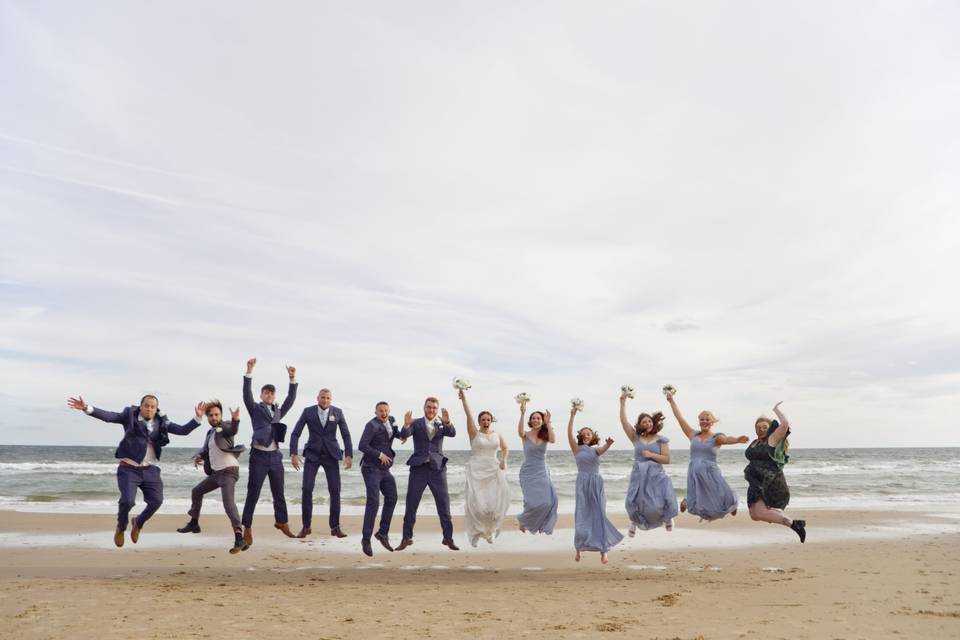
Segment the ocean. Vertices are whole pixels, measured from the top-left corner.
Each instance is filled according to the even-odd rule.
[[[952,511],[960,507],[960,448],[860,448],[852,449],[792,449],[785,471],[792,495],[791,507],[807,509],[858,509]],[[114,513],[118,496],[113,447],[0,446],[0,509],[39,512]],[[165,501],[160,513],[186,513],[190,503],[190,490],[204,475],[190,462],[194,448],[166,447],[161,462]],[[632,464],[632,451],[616,450],[603,455],[601,467],[605,482],[609,511],[621,509]],[[547,461],[561,501],[561,512],[573,513],[576,469],[572,454],[559,442],[548,451]],[[744,446],[721,448],[718,461],[724,474],[745,507],[746,494]],[[341,473],[343,513],[362,513],[365,493],[357,456],[353,470]],[[470,451],[448,451],[448,478],[453,514],[462,514],[464,482],[463,468]],[[290,467],[285,454],[286,496],[294,521],[299,521],[301,475]],[[684,495],[688,452],[673,450],[673,463],[666,467],[679,497]],[[517,479],[523,453],[512,450],[508,470],[513,502],[510,514],[522,511],[522,497]],[[407,481],[406,450],[401,450],[394,470],[400,495],[397,512],[401,514]],[[325,481],[321,471],[314,494],[315,513],[323,513],[328,500]],[[240,504],[245,493],[246,460],[244,456],[237,493]],[[220,503],[216,491],[206,497],[212,508]],[[260,502],[269,503],[270,493],[265,485]],[[269,513],[269,507],[261,503],[257,513]],[[427,503],[432,502],[428,492],[423,495]]]

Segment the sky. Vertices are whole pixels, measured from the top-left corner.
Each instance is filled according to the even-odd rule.
[[[473,410],[492,409],[510,447],[518,447],[516,393],[529,392],[533,409],[550,408],[562,433],[572,396],[586,401],[579,421],[629,447],[617,417],[620,385],[638,389],[629,413],[667,409],[660,388],[671,383],[687,419],[709,408],[726,434],[751,434],[755,418],[783,400],[795,447],[960,446],[953,414],[960,405],[960,304],[954,283],[960,270],[960,6],[946,2],[506,2],[70,3],[0,0],[0,444],[113,445],[120,431],[66,408],[72,394],[114,411],[150,392],[174,421],[187,421],[197,400],[213,397],[238,406],[246,358],[259,358],[253,383],[284,383],[286,363],[297,366],[301,389],[289,424],[329,386],[357,438],[379,399],[389,401],[397,417],[436,394],[461,428],[465,421],[450,380],[469,378]],[[172,444],[200,444],[203,429]],[[448,447],[469,447],[464,428]],[[682,436],[672,417],[663,433]]]

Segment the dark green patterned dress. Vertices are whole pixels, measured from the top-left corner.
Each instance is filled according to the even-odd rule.
[[[775,459],[776,449],[765,442],[757,442],[745,449],[745,456],[749,461],[744,473],[748,485],[747,503],[751,505],[761,500],[770,508],[783,509],[789,504],[790,492],[783,473],[782,467]]]

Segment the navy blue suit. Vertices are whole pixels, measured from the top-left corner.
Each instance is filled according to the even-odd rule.
[[[384,536],[388,535],[393,514],[397,501],[397,487],[389,465],[384,465],[379,459],[381,452],[393,460],[396,455],[392,447],[393,440],[401,437],[400,433],[391,415],[386,425],[377,418],[370,420],[365,426],[357,449],[363,453],[360,466],[366,489],[366,499],[362,533],[363,540],[367,540],[371,538],[379,504],[380,492],[384,497],[384,505],[378,532]]]
[[[269,478],[274,510],[275,522],[279,524],[287,523],[288,517],[284,491],[284,473],[281,450],[263,451],[252,446],[250,452],[248,471],[248,487],[242,517],[242,526],[251,527],[255,509],[265,480]],[[280,422],[296,401],[297,383],[290,383],[287,396],[282,405],[268,405],[263,402],[255,402],[252,393],[252,378],[244,376],[243,385],[243,400],[251,419],[251,424],[253,431],[252,445],[268,446],[273,442],[282,443],[286,433],[286,425]]]
[[[318,471],[322,467],[325,473],[330,499],[329,525],[332,530],[340,527],[340,492],[341,484],[339,462],[344,456],[344,451],[340,449],[337,439],[338,429],[343,439],[346,457],[353,457],[352,443],[347,423],[340,408],[331,405],[327,409],[327,420],[321,425],[319,404],[304,409],[291,434],[290,450],[291,456],[298,454],[298,442],[304,427],[308,427],[309,437],[302,454],[306,460],[302,488],[302,512],[303,526],[309,528],[312,522],[313,492]]]
[[[119,414],[94,407],[89,415],[103,421],[121,424],[124,430],[124,436],[115,452],[116,459],[126,458],[138,462],[143,460],[147,452],[148,442],[152,445],[158,462],[162,453],[162,448],[169,443],[169,434],[188,435],[201,424],[194,418],[184,425],[174,424],[164,415],[158,413],[155,417],[152,431],[140,417],[140,406],[135,405],[124,408]],[[119,492],[117,527],[125,530],[129,521],[129,513],[135,504],[136,492],[139,487],[147,505],[137,518],[137,527],[142,528],[147,520],[159,509],[163,501],[163,486],[159,467],[155,465],[144,467],[132,467],[122,463],[117,467],[117,480]]]
[[[425,489],[429,487],[435,501],[444,539],[452,539],[453,532],[446,473],[447,458],[442,453],[443,438],[457,435],[453,424],[441,425],[439,418],[435,418],[436,427],[432,439],[428,437],[426,421],[424,417],[414,421],[400,432],[400,438],[413,437],[414,451],[407,463],[410,467],[410,471],[403,526],[403,538],[412,538],[416,517],[416,512]]]

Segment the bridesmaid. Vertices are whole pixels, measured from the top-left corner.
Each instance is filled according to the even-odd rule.
[[[603,445],[599,447],[599,434],[589,428],[581,428],[575,437],[573,430],[577,407],[572,407],[567,432],[569,445],[575,457],[578,470],[576,481],[575,536],[576,561],[580,561],[582,551],[593,551],[600,552],[601,564],[608,564],[607,552],[623,539],[622,535],[608,519],[605,512],[606,504],[603,479],[599,472],[600,458],[610,447],[615,440],[608,437]]]
[[[493,538],[499,536],[503,521],[510,504],[510,494],[505,472],[509,450],[502,436],[491,429],[493,415],[488,411],[480,411],[478,429],[463,389],[459,394],[466,415],[468,432],[471,446],[471,454],[465,467],[465,526],[471,545],[476,547],[480,537],[492,544]],[[501,460],[497,459],[497,449],[501,451]]]
[[[635,457],[625,501],[626,510],[631,522],[627,535],[634,537],[637,529],[649,530],[664,526],[668,532],[673,529],[673,518],[678,515],[678,505],[674,488],[662,465],[671,463],[669,439],[659,434],[665,424],[662,412],[640,414],[635,425],[628,420],[626,412],[627,394],[620,395],[620,419],[623,430],[634,446]]]
[[[675,416],[691,444],[687,480],[687,496],[680,504],[680,511],[687,511],[703,520],[712,521],[722,518],[728,514],[737,515],[738,498],[724,478],[716,462],[718,449],[721,445],[744,444],[750,440],[747,436],[735,437],[713,432],[712,428],[718,421],[710,411],[702,411],[698,417],[700,431],[694,431],[683,417],[674,399],[674,392],[666,388],[664,392]]]
[[[519,527],[521,532],[541,533],[552,534],[557,521],[558,498],[547,467],[545,459],[547,444],[555,442],[549,411],[545,412],[536,411],[531,414],[528,424],[530,430],[524,431],[524,420],[526,412],[526,400],[520,403],[520,418],[518,424],[518,432],[523,442],[524,459],[519,472],[519,479],[523,496],[523,511],[518,516]]]
[[[780,409],[780,401],[772,408],[779,419],[779,423],[764,416],[759,417],[754,424],[757,437],[745,450],[745,456],[749,462],[744,472],[748,485],[747,501],[751,520],[778,524],[791,528],[799,536],[801,543],[806,542],[805,520],[791,520],[781,511],[788,505],[790,497],[789,488],[783,473],[783,466],[789,461],[786,452],[788,447],[787,438],[790,433],[790,423]]]

